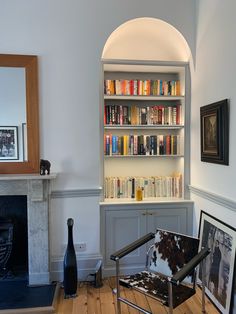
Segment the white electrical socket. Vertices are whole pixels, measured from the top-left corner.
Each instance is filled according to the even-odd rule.
[[[82,243],[76,243],[74,244],[74,248],[76,252],[82,252],[86,251],[86,243],[84,242],[80,242]],[[62,247],[62,253],[65,253],[67,246],[67,244],[63,244]]]
[[[86,243],[84,242],[80,242],[82,243],[78,243],[74,244],[75,250],[75,251],[79,252],[83,252],[86,251]]]

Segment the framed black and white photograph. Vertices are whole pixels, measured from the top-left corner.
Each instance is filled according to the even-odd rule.
[[[216,163],[225,165],[229,165],[229,124],[228,107],[228,103],[227,99],[204,106],[200,108],[201,130],[201,161],[205,162]]]
[[[206,286],[206,293],[221,313],[225,314],[230,313],[233,288],[234,281],[236,245],[236,229],[228,225],[203,211],[201,211],[200,224],[199,229],[200,247],[209,247],[211,251],[206,260],[206,276],[205,280]],[[199,275],[200,282],[202,279],[200,270]]]
[[[22,135],[23,151],[23,161],[27,161],[28,159],[28,151],[27,136],[27,127],[26,123],[22,123]]]
[[[7,160],[17,160],[19,159],[18,148],[18,127],[16,126],[0,126],[0,161]]]

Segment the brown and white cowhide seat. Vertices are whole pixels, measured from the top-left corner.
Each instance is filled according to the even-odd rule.
[[[163,303],[163,304],[168,306],[168,280],[180,270],[198,253],[199,239],[180,234],[178,234],[162,230],[157,230],[155,236],[155,240],[149,267],[148,270],[143,271],[136,274],[120,278],[120,285],[130,288],[133,288],[139,291],[157,299]],[[195,293],[195,286],[192,285],[194,273],[192,271],[180,285],[173,285],[173,308],[174,308],[190,297]]]

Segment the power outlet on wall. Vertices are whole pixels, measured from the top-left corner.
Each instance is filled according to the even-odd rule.
[[[86,243],[84,242],[80,242],[82,243],[78,243],[74,244],[75,250],[77,252],[82,252],[86,251]]]
[[[86,251],[86,243],[84,242],[80,242],[82,243],[76,243],[74,244],[74,248],[76,252],[82,252]],[[64,244],[62,246],[62,252],[65,253],[67,246],[68,245]]]

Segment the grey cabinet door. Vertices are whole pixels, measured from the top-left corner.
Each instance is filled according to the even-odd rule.
[[[105,218],[105,243],[105,264],[108,265],[114,266],[114,261],[110,261],[110,255],[116,251],[136,240],[140,237],[146,234],[146,210],[113,210],[111,211],[106,211]],[[128,255],[120,260],[120,265],[126,265],[143,264],[145,260],[145,246],[144,246],[132,252]]]
[[[148,232],[154,232],[158,228],[170,231],[187,234],[188,233],[187,226],[187,209],[185,208],[176,208],[171,210],[165,209],[163,209],[159,209],[148,210],[147,213],[147,226]]]
[[[104,270],[104,274],[107,276],[111,276],[115,274],[115,262],[110,259],[110,255],[149,232],[154,232],[158,228],[190,235],[192,234],[192,219],[193,202],[184,202],[180,204],[179,203],[163,204],[159,203],[153,204],[142,203],[138,204],[128,204],[104,206],[101,207],[101,247],[103,256]],[[126,274],[130,274],[142,270],[145,264],[146,251],[151,242],[151,241],[120,260],[121,273]]]

